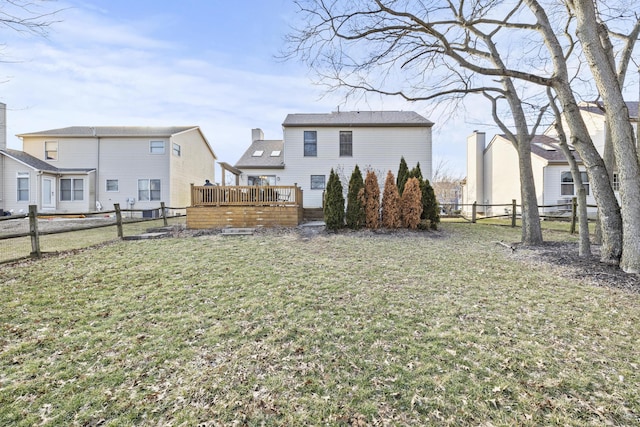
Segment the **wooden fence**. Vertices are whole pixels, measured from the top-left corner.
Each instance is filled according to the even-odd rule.
[[[43,253],[41,248],[40,239],[41,236],[101,228],[108,227],[116,227],[117,238],[124,239],[123,225],[152,221],[162,220],[164,226],[168,226],[168,218],[166,214],[168,209],[179,210],[183,210],[187,208],[166,208],[164,202],[160,202],[160,207],[152,210],[146,209],[120,209],[120,204],[114,204],[114,210],[110,211],[105,211],[85,213],[37,213],[37,205],[30,205],[27,215],[14,215],[0,218],[0,222],[28,219],[28,231],[16,232],[8,231],[0,234],[0,241],[7,241],[11,239],[30,238],[31,244],[31,251],[28,257],[35,258],[41,258]],[[95,224],[95,223],[49,230],[40,230],[38,226],[38,220],[44,218],[80,218],[89,219],[93,216],[98,216],[103,217],[109,217],[113,216],[115,220],[102,224]],[[142,218],[124,218],[123,214],[137,212],[142,213]],[[25,257],[17,257],[13,258],[3,257],[2,262],[8,262],[18,260]],[[150,211],[154,211],[158,212],[158,217],[145,217],[145,214]]]
[[[511,220],[511,226],[515,228],[517,219],[522,216],[517,210],[522,208],[522,205],[518,205],[514,198],[511,204],[479,204],[476,202],[470,205],[459,205],[462,207],[467,206],[472,208],[470,222],[475,223],[479,220],[483,220],[495,218],[506,218]],[[541,213],[539,218],[544,219],[562,220],[571,222],[571,234],[575,233],[578,216],[577,203],[577,198],[573,197],[568,203],[553,205],[539,205],[538,208],[543,210],[554,209],[555,212],[567,212],[563,215],[549,213]],[[487,212],[487,208],[504,208],[505,214],[485,215],[478,215],[479,208],[483,208],[479,211]],[[595,208],[595,205],[587,205],[588,207]]]

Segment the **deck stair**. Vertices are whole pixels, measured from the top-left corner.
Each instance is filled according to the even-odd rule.
[[[253,235],[255,231],[255,228],[234,228],[231,227],[227,228],[223,228],[221,232],[222,236],[227,236],[248,235]]]

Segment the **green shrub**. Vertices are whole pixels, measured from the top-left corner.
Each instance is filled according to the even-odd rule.
[[[334,230],[344,227],[344,198],[342,185],[338,176],[331,168],[330,176],[326,188],[324,208],[324,218],[327,229]]]
[[[409,170],[406,162],[403,156],[401,158],[397,178],[397,186],[399,194],[402,195],[406,182],[409,177]]]
[[[348,228],[355,229],[359,229],[364,226],[366,218],[365,216],[364,205],[359,197],[360,190],[364,188],[364,183],[361,172],[358,166],[356,165],[353,171],[349,182],[349,186],[347,196],[346,225]]]

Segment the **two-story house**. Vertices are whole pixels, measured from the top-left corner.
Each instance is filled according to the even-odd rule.
[[[471,213],[470,203],[476,202],[480,205],[491,205],[510,204],[514,198],[519,205],[521,203],[518,158],[515,146],[503,135],[495,135],[487,145],[484,132],[474,132],[467,140],[467,175],[463,193],[464,212]],[[577,194],[568,163],[559,146],[554,126],[550,126],[544,134],[535,136],[531,142],[532,164],[538,206],[549,206],[545,211],[560,211],[570,209],[570,200]],[[599,105],[585,103],[580,106],[581,112],[595,146],[602,156],[604,150],[606,126],[604,111]],[[582,181],[587,191],[587,203],[591,205],[595,204],[585,167],[575,149],[573,153],[581,170]],[[633,126],[637,126],[638,116],[638,102],[627,102]],[[504,214],[504,208],[489,208],[479,207],[477,211],[489,214]],[[618,192],[618,178],[615,168],[613,174],[613,183],[614,191]],[[595,208],[590,208],[590,212],[595,212]]]
[[[82,127],[78,126],[20,134],[23,144],[23,151],[1,148],[2,165],[0,169],[2,206],[4,210],[25,211],[30,204],[37,205],[39,211],[66,212],[82,212],[113,209],[114,203],[119,203],[122,208],[141,209],[157,209],[161,200],[168,207],[182,208],[190,205],[190,184],[202,185],[205,179],[215,180],[214,171],[216,157],[199,126],[153,127],[124,127],[114,126]]]
[[[234,166],[242,172],[240,179],[241,185],[297,185],[303,189],[304,206],[308,208],[321,207],[323,194],[331,169],[340,174],[345,190],[356,163],[362,171],[374,170],[382,186],[389,170],[396,174],[403,156],[411,169],[419,162],[424,178],[430,178],[432,171],[432,122],[413,111],[352,111],[323,114],[288,114],[283,123],[283,140],[265,140],[260,129],[254,129],[252,145]]]

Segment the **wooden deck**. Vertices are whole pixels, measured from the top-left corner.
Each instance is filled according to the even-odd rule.
[[[254,227],[296,226],[302,222],[303,218],[302,190],[296,186],[197,186],[191,185],[191,206],[187,208],[187,228],[194,229],[222,228],[229,227],[239,228]]]

